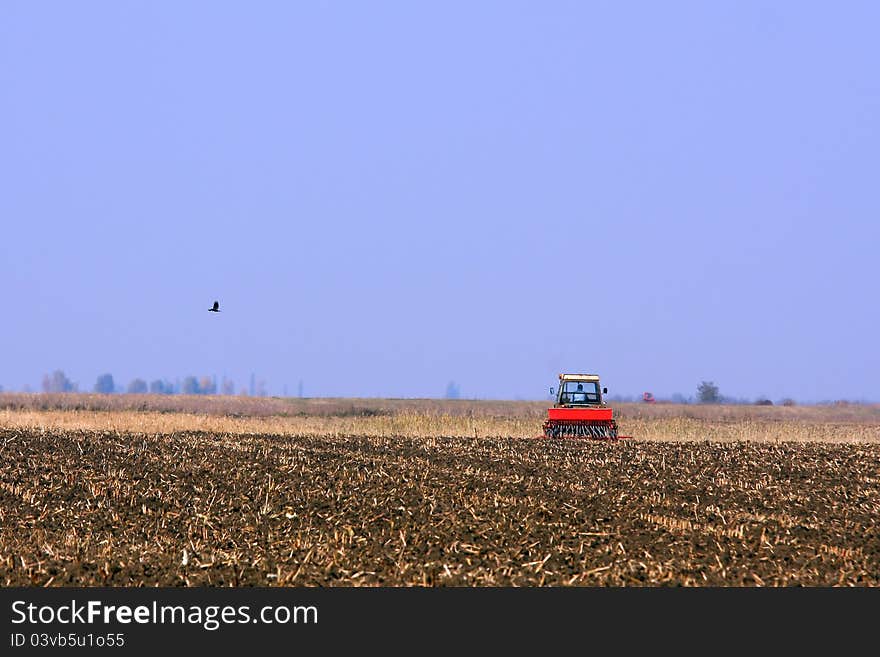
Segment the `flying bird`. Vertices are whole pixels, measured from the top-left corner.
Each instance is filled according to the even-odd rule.
[[[220,312],[219,307],[219,303],[218,301],[214,301],[212,308],[208,308],[209,312]]]

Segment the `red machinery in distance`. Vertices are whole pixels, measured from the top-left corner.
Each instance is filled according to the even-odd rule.
[[[553,407],[548,409],[548,417],[543,426],[545,438],[583,438],[597,440],[617,440],[629,436],[619,436],[617,423],[613,416],[613,411],[602,398],[607,392],[607,388],[600,388],[599,376],[594,374],[559,374],[559,386],[556,392],[556,402]],[[549,391],[554,394],[553,387]]]
[[[651,392],[644,392],[643,395],[643,399],[642,401],[646,403],[656,403],[656,400]]]

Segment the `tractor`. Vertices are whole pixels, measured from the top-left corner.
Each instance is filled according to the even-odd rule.
[[[600,377],[595,374],[559,374],[559,382],[558,389],[550,388],[550,394],[556,396],[556,401],[553,407],[548,409],[548,417],[543,426],[543,438],[580,438],[598,440],[619,440],[618,428],[611,409],[602,398],[607,392],[607,388],[600,388]]]

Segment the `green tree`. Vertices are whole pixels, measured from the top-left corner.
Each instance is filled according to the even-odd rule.
[[[700,403],[720,403],[721,399],[718,386],[710,381],[702,381],[697,390],[697,398]]]

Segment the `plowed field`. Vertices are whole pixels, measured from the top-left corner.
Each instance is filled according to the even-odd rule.
[[[879,585],[880,574],[880,443],[634,440],[609,443],[512,438],[278,434],[188,430],[147,433],[126,428],[114,430],[8,426],[0,430],[0,583],[6,585],[361,586],[485,586],[592,585],[628,586]]]

